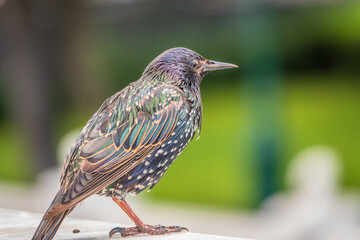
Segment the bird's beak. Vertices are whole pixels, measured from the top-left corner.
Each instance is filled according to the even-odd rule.
[[[203,72],[207,72],[217,70],[232,68],[238,68],[238,66],[234,64],[220,62],[211,60],[207,60],[202,64],[202,68],[201,66]]]

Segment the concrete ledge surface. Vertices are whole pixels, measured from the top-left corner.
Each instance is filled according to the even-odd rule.
[[[21,211],[5,209],[0,209],[0,240],[29,240],[34,232],[42,217],[42,215],[25,212]],[[53,240],[68,240],[72,239],[91,240],[108,240],[108,233],[112,228],[120,226],[128,227],[128,225],[79,219],[74,219],[70,217],[66,217]],[[121,238],[120,236],[115,236],[111,239],[142,240],[186,240],[245,240],[245,239],[230,237],[193,233],[189,231],[184,233],[176,233],[169,235],[153,236],[143,235],[132,237]],[[81,231],[78,233],[73,233],[74,228]]]

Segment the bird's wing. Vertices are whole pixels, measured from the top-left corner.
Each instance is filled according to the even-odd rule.
[[[157,147],[169,138],[178,122],[179,118],[183,116],[184,102],[180,90],[174,87],[167,87],[166,91],[160,87],[155,89],[147,96],[142,97],[139,111],[131,118],[129,114],[119,126],[112,131],[107,133],[102,133],[101,128],[95,128],[88,134],[83,146],[79,150],[77,157],[81,159],[79,162],[78,171],[68,180],[67,175],[74,174],[69,163],[67,168],[71,171],[65,171],[60,192],[61,196],[58,201],[52,204],[53,206],[48,212],[47,217],[51,217],[66,210],[115,181],[135,167]],[[113,124],[108,119],[104,118],[108,125]]]

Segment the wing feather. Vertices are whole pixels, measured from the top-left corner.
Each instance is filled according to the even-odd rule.
[[[116,119],[111,114],[100,123],[91,131],[96,131],[87,134],[88,138],[84,140],[84,145],[79,150],[78,158],[81,159],[80,167],[71,180],[65,181],[65,184],[61,187],[65,188],[61,201],[52,208],[46,216],[48,218],[65,211],[81,201],[102,189],[121,177],[135,167],[157,147],[170,137],[178,121],[179,111],[184,105],[180,90],[174,88],[176,95],[172,90],[172,95],[164,97],[162,89],[157,89],[152,97],[146,100],[138,101],[146,104],[140,107],[135,107],[139,110],[136,114],[131,114],[121,123],[117,129],[113,129],[113,122],[108,119]],[[111,132],[106,133],[106,125],[110,125]],[[153,109],[153,113],[149,118],[149,113],[148,109]],[[150,108],[146,103],[151,104]]]

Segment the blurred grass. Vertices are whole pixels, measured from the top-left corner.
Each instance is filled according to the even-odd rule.
[[[286,128],[286,144],[284,148],[284,160],[289,161],[294,154],[307,147],[320,144],[328,145],[335,148],[343,158],[344,169],[343,178],[343,184],[350,186],[360,186],[360,177],[359,173],[360,165],[360,152],[358,148],[360,140],[360,112],[358,108],[360,101],[360,83],[356,77],[350,79],[343,76],[299,76],[285,87],[284,105],[285,109],[283,119],[283,123]],[[320,77],[324,81],[318,81]]]
[[[29,182],[35,179],[32,174],[33,170],[29,164],[26,155],[26,149],[22,146],[24,146],[23,139],[21,139],[21,134],[17,134],[14,130],[14,126],[4,122],[4,123],[0,125],[0,147],[1,145],[0,158],[1,163],[0,172],[0,179],[9,181],[17,183]]]

